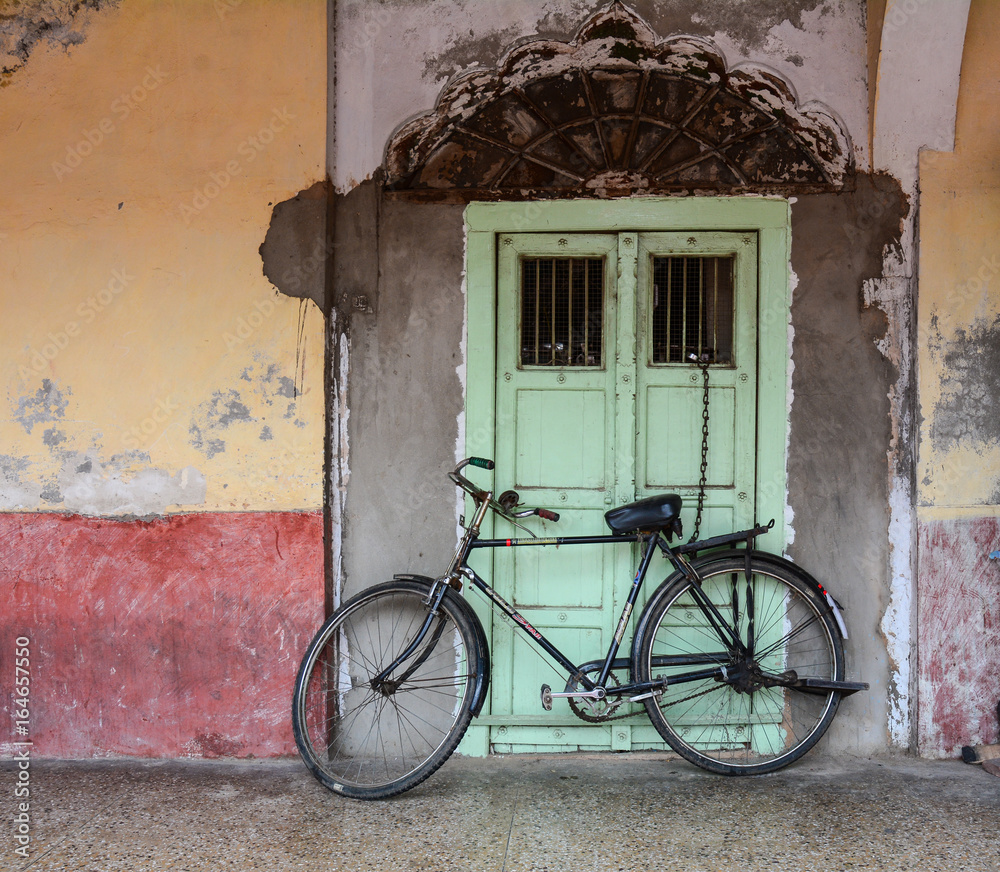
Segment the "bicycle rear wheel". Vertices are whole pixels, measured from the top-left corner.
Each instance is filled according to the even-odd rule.
[[[479,655],[472,624],[449,590],[421,643],[384,679],[376,678],[409,648],[428,616],[428,584],[399,580],[378,585],[349,600],[326,621],[307,650],[297,677],[293,701],[293,732],[302,758],[318,780],[334,792],[357,799],[382,799],[411,789],[432,774],[454,751],[469,725]]]
[[[744,556],[708,557],[693,564],[702,578],[701,588],[744,647],[742,651],[734,644],[726,645],[712,626],[686,577],[669,578],[654,594],[640,620],[632,669],[638,680],[675,679],[664,691],[644,700],[650,720],[667,743],[684,758],[709,771],[731,775],[764,774],[788,765],[812,748],[831,724],[840,700],[840,691],[806,688],[802,679],[843,680],[844,664],[842,642],[826,602],[791,567],[753,560],[748,584]],[[683,673],[715,673],[695,680],[680,680]],[[787,682],[793,672],[799,687],[782,686],[774,680]]]

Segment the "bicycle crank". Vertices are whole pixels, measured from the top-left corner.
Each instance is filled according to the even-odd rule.
[[[570,699],[571,707],[573,698],[580,698],[588,700],[603,700],[607,694],[604,688],[597,687],[592,691],[566,692],[552,692],[550,686],[546,684],[541,687],[541,699],[543,707],[546,711],[551,711],[552,707],[552,700],[556,698],[566,698]]]

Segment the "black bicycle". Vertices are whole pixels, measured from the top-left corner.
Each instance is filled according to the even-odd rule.
[[[842,696],[869,687],[866,683],[845,681],[843,643],[847,635],[840,606],[818,581],[787,559],[754,548],[755,539],[772,524],[686,544],[670,544],[681,532],[681,497],[671,494],[646,498],[606,512],[611,535],[547,538],[479,539],[480,526],[490,509],[515,524],[532,515],[556,522],[558,515],[544,509],[520,509],[518,495],[511,490],[495,498],[461,474],[465,466],[493,469],[493,461],[469,457],[448,475],[474,500],[475,510],[446,573],[437,578],[401,574],[346,601],[322,626],[306,652],[295,683],[292,726],[300,754],[316,778],[330,790],[357,799],[381,799],[403,792],[424,781],[447,760],[484,704],[490,679],[490,654],[484,629],[468,601],[459,593],[467,580],[567,673],[564,690],[541,687],[541,705],[549,711],[555,698],[564,698],[588,721],[608,719],[625,703],[642,702],[654,727],[671,748],[694,764],[721,775],[768,774],[796,760],[816,744],[832,722]],[[471,553],[481,548],[622,543],[641,543],[641,559],[609,648],[602,658],[575,665],[467,564]],[[675,569],[655,591],[640,613],[627,658],[617,656],[653,556],[658,549]]]

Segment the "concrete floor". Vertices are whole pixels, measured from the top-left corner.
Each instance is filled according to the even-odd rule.
[[[604,755],[521,756],[478,760],[454,757],[424,785],[391,801],[364,803],[338,798],[321,787],[298,761],[239,762],[30,762],[30,853],[27,862],[15,854],[14,834],[0,848],[0,869],[93,872],[180,870],[471,870],[493,872],[524,870],[817,870],[951,870],[1000,872],[1000,780],[974,765],[906,759],[832,760],[817,756],[769,777],[733,779],[714,776],[660,755]],[[0,767],[7,822],[17,815],[14,787],[17,770],[7,761]]]

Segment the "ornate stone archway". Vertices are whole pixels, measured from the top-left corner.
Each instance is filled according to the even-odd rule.
[[[385,162],[388,182],[396,190],[430,193],[452,191],[490,198],[697,191],[758,192],[828,191],[847,187],[854,169],[849,138],[835,117],[822,106],[799,107],[792,86],[774,72],[744,65],[729,70],[720,51],[710,41],[686,36],[660,42],[642,18],[617,1],[587,21],[572,43],[536,40],[511,50],[496,70],[472,71],[444,87],[435,110],[404,125],[388,143]]]

